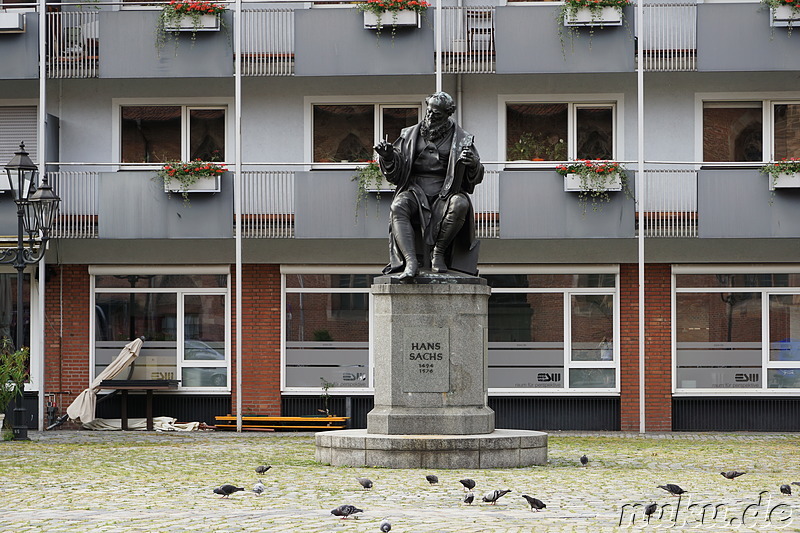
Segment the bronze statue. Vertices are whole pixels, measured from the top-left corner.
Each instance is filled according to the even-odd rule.
[[[425,267],[430,260],[430,269],[437,274],[451,269],[473,275],[477,275],[478,243],[475,237],[473,208],[468,194],[483,180],[484,169],[473,143],[473,136],[466,132],[450,118],[456,108],[453,98],[445,92],[438,92],[426,98],[426,113],[422,122],[402,130],[399,138],[392,145],[384,140],[374,147],[377,154],[381,170],[388,181],[397,186],[390,209],[390,264],[383,270],[384,274],[402,272],[399,277],[405,280],[416,276],[420,269],[420,256]]]

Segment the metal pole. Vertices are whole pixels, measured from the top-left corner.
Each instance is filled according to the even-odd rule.
[[[442,4],[441,0],[436,0],[436,8],[434,29],[435,33],[436,65],[435,81],[436,85],[436,92],[442,91],[442,39],[441,35],[442,21]]]
[[[38,5],[39,37],[38,53],[39,65],[39,93],[37,135],[37,160],[40,165],[41,172],[45,173],[47,169],[45,165],[47,144],[45,128],[47,111],[46,104],[46,84],[47,78],[46,74],[47,62],[46,57],[47,45],[46,41],[47,35],[47,0],[40,0]],[[37,403],[38,407],[38,430],[43,432],[45,425],[45,353],[44,330],[44,318],[45,314],[44,305],[45,278],[43,270],[41,270],[38,292],[42,295],[39,299],[40,305],[37,312],[39,328],[36,333],[39,342],[33,343],[34,331],[31,327],[31,343],[37,346],[38,369],[36,383],[38,387]],[[34,357],[33,351],[30,358]]]
[[[643,2],[639,1],[636,7],[636,12],[638,35],[637,82],[637,171],[636,188],[638,199],[639,225],[638,232],[638,341],[639,399],[639,433],[646,433],[646,428],[645,353],[645,261],[644,232],[645,228],[644,209],[645,188],[644,169],[644,78],[642,52],[643,42]]]
[[[24,260],[23,223],[24,209],[21,203],[17,207],[18,226],[16,254],[13,265],[17,272],[16,333],[15,346],[15,350],[19,350],[23,347],[24,333],[24,309],[23,300],[24,294],[23,277],[26,264]],[[13,412],[13,419],[12,430],[14,440],[29,440],[27,436],[27,419],[26,410],[24,406],[24,382],[20,393],[17,397],[17,403]],[[40,390],[40,397],[44,396]]]
[[[235,144],[234,202],[235,218],[235,278],[236,282],[235,297],[235,310],[236,370],[236,432],[242,432],[242,292],[242,260],[241,217],[242,159],[241,102],[242,90],[241,67],[242,33],[242,0],[236,0],[234,15],[235,84],[234,106],[235,122],[234,140]]]

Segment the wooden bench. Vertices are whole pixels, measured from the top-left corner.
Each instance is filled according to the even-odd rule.
[[[348,417],[324,416],[293,417],[283,416],[242,416],[242,429],[257,431],[294,430],[322,430],[345,429],[347,425]],[[220,430],[236,430],[236,416],[227,415],[225,416],[216,416],[216,428]]]

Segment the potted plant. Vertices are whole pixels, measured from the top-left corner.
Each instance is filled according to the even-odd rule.
[[[11,341],[5,337],[0,344],[0,429],[2,429],[6,411],[10,403],[17,398],[22,398],[24,391],[24,384],[28,377],[28,369],[29,349],[25,347],[14,351]]]
[[[562,161],[567,159],[567,149],[565,141],[554,135],[552,139],[542,133],[535,134],[530,132],[526,132],[521,134],[519,138],[508,150],[508,160],[536,161]]]
[[[779,161],[770,163],[760,168],[760,172],[770,176],[769,190],[773,191],[777,188],[795,188],[800,187],[800,158],[784,158]]]
[[[160,179],[163,183],[165,192],[180,192],[186,205],[190,204],[188,193],[195,192],[220,192],[220,175],[228,170],[223,164],[196,159],[188,162],[180,161],[166,162],[157,172],[156,179]]]
[[[378,163],[374,160],[368,161],[365,166],[356,167],[356,173],[352,176],[351,181],[357,182],[357,190],[355,214],[357,219],[361,203],[367,199],[369,193],[375,193],[376,201],[379,203],[381,192],[389,192],[393,190],[394,186],[386,181]]]
[[[580,160],[564,165],[558,165],[555,170],[564,177],[564,190],[568,192],[578,192],[578,198],[585,215],[588,201],[591,201],[593,212],[601,208],[600,202],[610,202],[609,192],[625,190],[626,194],[630,197],[625,170],[620,163],[612,161],[604,161]]]
[[[364,13],[364,28],[369,29],[375,29],[379,38],[385,19],[385,14],[390,14],[392,22],[392,39],[395,35],[398,26],[404,26],[421,27],[421,16],[431,4],[424,0],[368,0],[355,6]]]
[[[622,24],[622,8],[630,4],[630,0],[566,0],[561,10],[560,18],[565,26],[618,26]]]
[[[193,45],[198,31],[217,31],[225,24],[220,16],[227,8],[223,5],[201,0],[172,0],[164,6],[158,18],[156,29],[156,47],[159,52],[166,43],[168,31],[174,39],[177,53],[179,32],[190,31]]]

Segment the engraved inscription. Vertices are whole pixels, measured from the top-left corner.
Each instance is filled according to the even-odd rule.
[[[447,328],[425,327],[408,328],[404,333],[404,340],[402,350],[404,382],[403,392],[428,392],[432,393],[449,392],[449,343],[448,332]]]

